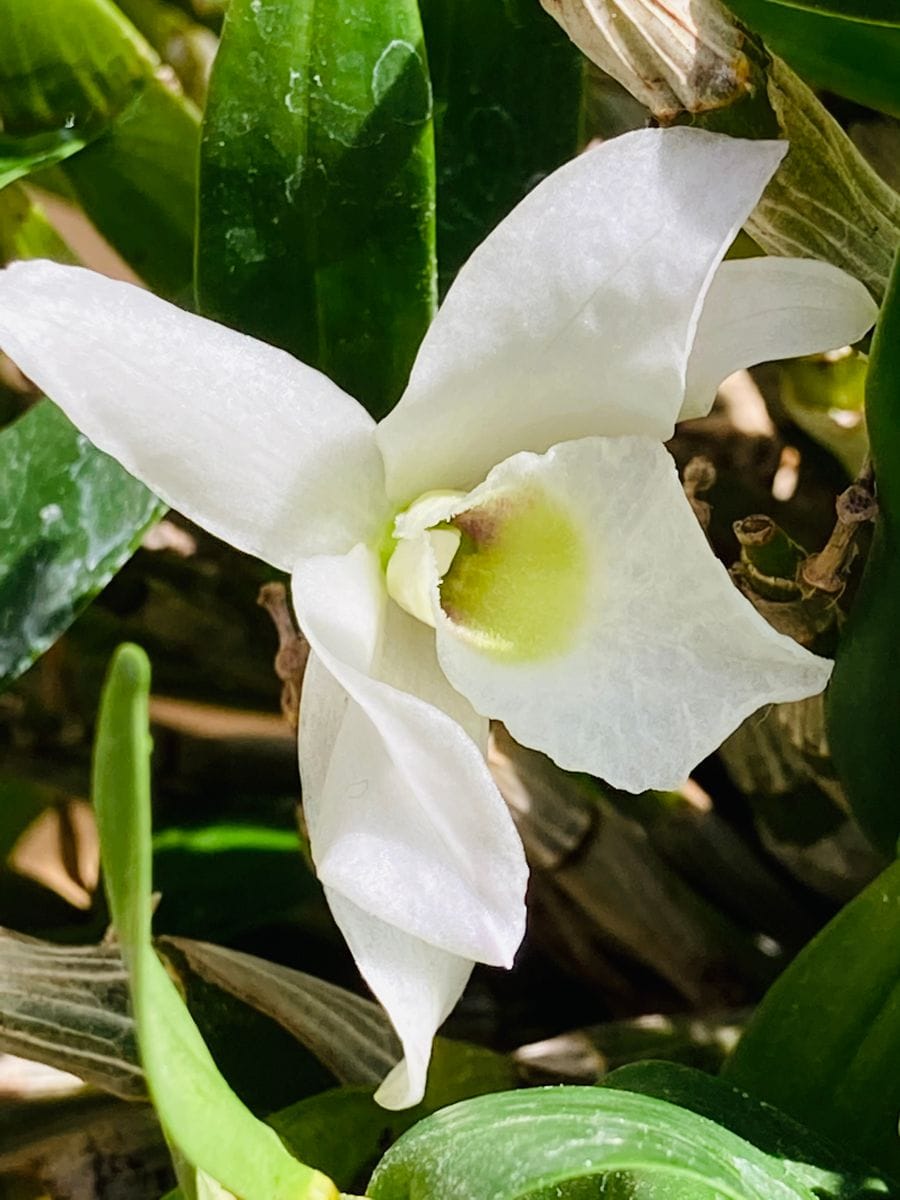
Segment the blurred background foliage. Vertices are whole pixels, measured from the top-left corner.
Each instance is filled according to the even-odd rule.
[[[884,296],[900,231],[900,18],[874,1],[731,0],[730,13],[698,1],[690,7],[702,51],[707,7],[738,39],[743,83],[712,103],[697,78],[668,78],[664,103],[648,103],[638,70],[611,78],[532,0],[0,0],[0,262],[38,256],[88,264],[285,347],[328,372],[378,416],[394,404],[434,308],[469,252],[537,181],[590,142],[656,121],[685,121],[746,136],[789,136],[793,152],[731,253],[796,253],[833,260]],[[425,1109],[525,1082],[594,1083],[612,1069],[650,1057],[715,1072],[768,987],[778,978],[727,1071],[733,1083],[897,1175],[897,875],[891,864],[900,824],[900,583],[895,494],[900,483],[900,301],[891,300],[867,380],[867,346],[733,376],[709,418],[682,426],[670,446],[716,551],[768,619],[839,660],[830,700],[782,706],[744,724],[679,793],[626,796],[593,779],[564,773],[496,728],[491,765],[518,822],[533,869],[528,939],[511,974],[479,968],[439,1047]],[[58,1076],[24,1076],[20,1058],[0,1059],[0,1197],[157,1196],[169,1180],[166,1156],[143,1096],[118,953],[101,943],[108,921],[88,792],[89,762],[103,671],[118,642],[138,641],[153,661],[154,873],[160,946],[227,1078],[256,1113],[286,1110],[275,1124],[346,1187],[361,1186],[386,1145],[417,1117],[378,1111],[369,1092],[395,1054],[392,1031],[369,1002],[312,874],[298,820],[295,744],[279,710],[275,628],[255,599],[272,572],[186,524],[75,432],[59,411],[0,357],[0,922],[11,931],[0,939],[0,1049],[83,1076],[94,1089],[69,1095]],[[666,1072],[629,1085],[703,1114],[703,1085]],[[874,526],[834,507],[836,494],[871,495],[870,434],[881,509]],[[644,57],[666,36],[651,3],[627,44]],[[785,975],[786,966],[840,910],[840,916]],[[403,1162],[383,1175],[385,1195],[403,1175]]]

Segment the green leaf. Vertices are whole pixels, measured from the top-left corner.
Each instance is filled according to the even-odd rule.
[[[199,121],[196,111],[162,74],[157,56],[110,0],[44,0],[39,4],[0,0],[0,121],[6,137],[46,139],[49,145],[91,140],[91,144],[59,166],[69,186],[97,228],[151,286],[171,296],[187,295],[191,283]]]
[[[806,11],[769,0],[727,0],[728,6],[740,20],[764,38],[771,48],[814,84],[886,113],[900,117],[900,29],[869,24],[816,10]]]
[[[4,533],[0,548],[0,686],[8,684],[58,638],[83,608],[133,553],[145,531],[163,511],[160,501],[109,458],[95,449],[48,400],[41,400],[0,434],[0,504]]]
[[[116,1095],[146,1096],[128,1002],[126,969],[117,945],[65,946],[0,931],[0,1049],[67,1070]],[[221,1021],[222,1013],[245,1007],[256,1020],[244,1018],[242,1024],[262,1029],[269,1017],[320,1062],[333,1079],[373,1090],[403,1053],[385,1013],[377,1005],[335,985],[240,952],[187,939],[165,937],[156,942],[169,971],[189,995],[197,1022],[205,1031]],[[6,840],[14,840],[47,801],[44,790],[25,791],[26,786],[11,782],[0,788]],[[464,1071],[468,1047],[453,1044],[449,1056],[457,1079]],[[438,1041],[435,1060],[442,1080],[443,1042]],[[320,1081],[326,1072],[314,1072]]]
[[[202,139],[197,270],[197,300],[203,312],[282,347],[328,374],[379,416],[397,399],[434,308],[434,172],[430,90],[416,0],[231,0],[211,83]]]
[[[161,57],[172,66],[190,98],[202,107],[204,103],[210,68],[216,54],[218,39],[212,32],[167,0],[117,0],[118,6],[148,40]]]
[[[9,184],[34,172],[60,162],[82,149],[87,144],[87,140],[65,130],[27,138],[13,138],[0,134],[0,190],[6,188]]]
[[[900,1140],[897,1135],[897,1118],[900,1107],[900,1077],[895,1066],[900,1057],[900,863],[895,863],[850,904],[809,944],[766,995],[725,1068],[726,1079],[748,1093],[776,1107],[860,1158],[900,1178]]]
[[[860,585],[843,629],[827,699],[827,727],[832,756],[855,817],[876,844],[893,855],[900,830],[900,792],[895,784],[900,775],[900,686],[900,639],[896,636],[900,621],[900,257],[898,253],[887,295],[873,341],[866,388],[866,417],[876,478],[879,509],[873,539]]]
[[[428,1089],[420,1105],[401,1111],[388,1111],[374,1102],[372,1089],[348,1088],[335,1089],[306,1099],[272,1116],[269,1121],[299,1158],[313,1158],[344,1192],[361,1185],[382,1154],[385,1146],[426,1116],[462,1099],[508,1089],[516,1083],[515,1069],[509,1059],[479,1047],[437,1039],[429,1071]]]
[[[467,1196],[489,1196],[493,1200],[510,1200],[541,1193],[556,1197],[594,1196],[620,1183],[628,1196],[646,1194],[632,1189],[650,1184],[655,1200],[789,1200],[813,1200],[814,1193],[792,1175],[784,1163],[703,1117],[652,1097],[598,1088],[563,1087],[495,1094],[459,1103],[419,1123],[390,1149],[377,1168],[367,1191],[372,1200],[404,1200],[426,1196],[434,1200]]]
[[[900,26],[900,13],[895,0],[763,0],[770,7],[787,7],[810,13],[830,15],[860,22],[869,22],[891,26]]]
[[[153,845],[155,886],[162,895],[156,926],[162,932],[176,931],[183,936],[231,942],[254,928],[285,920],[299,924],[312,919],[322,910],[321,888],[303,860],[298,832],[256,824],[220,822],[212,825],[184,828],[170,827],[155,836]],[[234,888],[234,879],[241,879],[241,888]]]
[[[76,261],[75,256],[47,219],[39,205],[35,203],[23,187],[19,185],[6,187],[0,194],[0,265],[16,259],[24,259],[41,257],[50,258],[55,261],[72,263]]]
[[[607,1076],[602,1086],[656,1097],[714,1121],[761,1149],[785,1162],[789,1171],[824,1200],[857,1200],[893,1192],[893,1186],[864,1167],[851,1163],[830,1143],[767,1103],[749,1095],[725,1080],[679,1064],[655,1061],[628,1065]]]
[[[160,945],[168,956],[170,945],[182,956],[190,970],[273,1019],[302,1043],[342,1082],[377,1085],[403,1054],[399,1042],[383,1010],[373,1002],[299,971],[224,947],[178,938],[165,938]]]
[[[62,168],[81,206],[101,233],[133,269],[156,292],[185,304],[191,300],[196,202],[196,166],[200,123],[194,108],[154,76],[137,101],[110,129]]]
[[[575,155],[578,147],[583,60],[577,48],[534,0],[505,0],[501,3],[478,0],[422,0],[421,7],[435,100],[435,130],[438,184],[438,258],[442,291],[446,290],[459,268],[489,232],[541,178]]]
[[[138,646],[124,645],[115,654],[104,688],[94,753],[93,790],[108,901],[126,965],[140,1051],[149,1089],[162,1125],[184,1159],[244,1200],[303,1200],[336,1195],[329,1180],[292,1158],[273,1131],[250,1113],[221,1077],[173,982],[151,945],[151,839],[148,705],[150,676],[149,662]]]

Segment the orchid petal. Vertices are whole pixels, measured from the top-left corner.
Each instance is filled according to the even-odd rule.
[[[480,710],[501,719],[519,742],[549,754],[562,768],[590,772],[627,791],[673,788],[746,717],[767,703],[800,699],[822,691],[833,666],[772,629],[732,583],[724,567],[715,559],[680,487],[672,458],[652,439],[595,438],[559,445],[543,456],[522,453],[500,465],[464,502],[471,509],[501,494],[541,493],[567,512],[586,550],[587,574],[581,591],[580,618],[559,635],[565,646],[539,658],[505,659],[479,648],[436,604],[438,653],[449,680]]]
[[[326,887],[326,895],[334,917],[347,942],[358,968],[376,997],[388,1013],[403,1046],[404,1057],[385,1078],[374,1098],[388,1109],[402,1109],[420,1102],[424,1094],[434,1035],[460,999],[473,967],[473,962],[449,953],[374,917],[331,889]]]
[[[509,966],[524,932],[524,898],[527,870],[519,837],[476,743],[455,719],[431,703],[372,675],[383,669],[387,675],[424,678],[424,665],[412,659],[422,648],[392,636],[389,643],[403,663],[379,663],[373,652],[377,619],[365,613],[383,613],[385,598],[376,557],[362,545],[346,556],[305,559],[294,572],[293,591],[297,616],[314,653],[349,696],[317,796],[308,814],[312,854],[322,883],[376,918],[457,957]],[[442,681],[439,696],[458,711],[465,703]],[[305,744],[301,749],[301,774],[309,797]],[[427,647],[435,681],[440,677],[432,643]]]
[[[373,422],[363,409],[323,375],[274,348],[172,306],[144,290],[82,269],[43,262],[17,263],[0,274],[0,345],[25,373],[62,408],[87,437],[174,507],[222,539],[279,567],[290,569],[302,554],[343,552],[373,532],[386,517],[380,456],[373,437]]]
[[[404,1059],[387,1075],[375,1097],[386,1108],[404,1108],[419,1102],[424,1092],[433,1036],[461,995],[474,963],[455,956],[376,918],[333,889],[325,887],[326,899],[364,979],[389,1015],[404,1048]],[[337,681],[312,652],[307,663],[301,708],[300,749],[305,814],[310,827],[314,828],[322,804],[328,768],[348,705],[353,703]],[[430,641],[433,660],[433,633],[425,629]],[[446,681],[439,685],[449,691]]]
[[[755,258],[723,262],[712,281],[701,315],[689,363],[685,399],[679,419],[688,419],[705,415],[711,407],[719,384],[734,371],[762,362],[831,350],[855,342],[873,325],[879,310],[862,283],[830,264],[813,260],[774,258]]]
[[[492,465],[519,450],[543,451],[559,441],[593,435],[643,434],[667,439],[682,404],[688,357],[704,297],[722,256],[782,158],[786,143],[740,140],[689,128],[641,131],[617,137],[575,159],[537,186],[479,247],[461,271],[422,344],[404,397],[378,428],[377,437],[385,457],[389,495],[405,503],[427,489],[474,487]]]

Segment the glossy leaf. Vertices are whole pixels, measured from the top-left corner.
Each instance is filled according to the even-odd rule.
[[[199,125],[197,113],[162,73],[158,57],[110,0],[42,0],[41,4],[24,4],[19,0],[0,0],[0,120],[6,136],[24,139],[45,138],[50,144],[93,139],[87,148],[67,159],[59,168],[73,194],[94,223],[139,275],[155,288],[171,296],[187,295],[192,271],[196,160]]]
[[[900,1139],[897,1134],[897,1116],[900,1109],[900,1078],[895,1068],[900,1051],[900,865],[896,862],[850,904],[809,944],[766,995],[723,1072],[729,1082],[829,1138],[849,1153],[900,1178]]]
[[[806,10],[769,0],[728,0],[728,6],[745,24],[763,37],[771,48],[814,84],[886,113],[900,117],[900,28],[869,24],[813,9]]]
[[[47,219],[42,209],[30,196],[22,185],[5,187],[0,194],[0,265],[13,260],[40,257],[51,258],[55,261],[75,263],[76,257]]]
[[[145,655],[135,646],[125,645],[116,652],[104,687],[94,757],[93,788],[108,902],[126,965],[139,1047],[149,1090],[164,1129],[185,1160],[244,1200],[317,1200],[336,1195],[330,1181],[291,1157],[273,1131],[249,1112],[221,1077],[175,986],[151,945],[151,839],[148,708],[150,667]]]
[[[135,272],[154,290],[187,306],[191,300],[196,193],[196,163],[200,129],[197,114],[187,102],[154,76],[134,105],[117,120],[107,133],[62,167],[78,201],[98,229]]]
[[[827,699],[828,738],[834,761],[857,820],[877,845],[892,854],[900,834],[900,793],[896,785],[900,772],[900,686],[900,639],[896,636],[900,617],[900,254],[873,341],[866,388],[866,414],[872,459],[875,467],[879,511],[863,577],[843,629]]]
[[[61,635],[78,614],[132,554],[143,535],[165,509],[158,500],[111,459],[94,448],[49,400],[40,400],[14,424],[0,432],[0,526],[6,531],[0,546],[0,688],[15,678]],[[76,258],[22,186],[13,185],[0,192],[0,264],[15,258],[47,257],[66,263]]]
[[[385,1146],[426,1116],[462,1099],[507,1090],[516,1084],[516,1071],[509,1059],[479,1047],[437,1039],[429,1071],[428,1088],[422,1102],[413,1108],[399,1111],[386,1110],[374,1102],[372,1089],[340,1088],[314,1096],[271,1116],[270,1121],[297,1157],[312,1159],[331,1176],[342,1190],[352,1190],[364,1183],[366,1175],[377,1162]]]
[[[770,6],[789,7],[802,11],[841,17],[862,22],[869,22],[892,26],[900,26],[900,13],[894,0],[765,0]]]
[[[171,65],[190,98],[202,107],[205,99],[209,73],[218,45],[216,35],[167,0],[117,0],[118,7],[141,32],[165,61]]]
[[[312,920],[322,911],[321,889],[303,859],[298,833],[260,824],[219,822],[215,824],[184,828],[168,827],[154,838],[154,878],[162,896],[155,925],[161,933],[174,932],[189,937],[231,942],[253,929],[284,920],[299,924]],[[234,879],[241,879],[241,888],[234,888]]]
[[[747,1094],[724,1079],[676,1063],[653,1061],[630,1064],[614,1072],[604,1080],[602,1086],[656,1097],[714,1121],[763,1150],[786,1162],[790,1171],[824,1200],[861,1200],[893,1192],[892,1184],[867,1167],[852,1162],[832,1144],[767,1103]]]
[[[462,264],[489,232],[541,178],[575,155],[578,145],[583,62],[579,51],[535,0],[505,0],[504,4],[479,0],[422,0],[421,7],[435,100],[435,129],[438,188],[438,259],[442,292],[449,284]]]
[[[634,1196],[633,1187],[651,1183],[655,1200],[800,1200],[812,1200],[814,1194],[777,1156],[766,1153],[712,1121],[653,1097],[597,1088],[565,1087],[501,1093],[459,1103],[421,1122],[389,1150],[374,1173],[367,1194],[374,1200],[405,1200],[425,1196],[438,1200],[467,1196],[489,1196],[494,1200],[511,1200],[543,1192],[557,1197],[596,1195],[599,1181],[623,1186],[623,1195]],[[578,1185],[591,1183],[590,1191],[578,1191]]]
[[[434,306],[434,178],[431,95],[416,2],[403,0],[231,0],[210,87],[202,144],[197,286],[199,307],[208,314],[282,347],[323,370],[379,416],[398,398]]]
[[[9,683],[50,646],[131,555],[147,530],[164,510],[158,500],[111,459],[97,451],[48,400],[40,401],[0,434],[0,602],[0,686]]]
[[[60,162],[83,149],[88,140],[64,131],[20,139],[7,137],[0,134],[0,190],[6,188],[9,184],[34,172]]]
[[[194,973],[275,1020],[302,1043],[342,1082],[377,1085],[398,1060],[401,1053],[398,1040],[383,1010],[371,1001],[293,969],[227,948],[180,938],[166,938],[160,943],[165,953],[173,946]]]

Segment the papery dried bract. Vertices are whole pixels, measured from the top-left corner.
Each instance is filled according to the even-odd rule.
[[[682,112],[697,113],[728,106],[745,94],[750,85],[751,67],[743,48],[744,36],[734,19],[714,0],[581,0],[540,0],[543,6],[563,27],[578,47],[595,63],[624,86],[660,120],[667,123]]]

